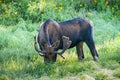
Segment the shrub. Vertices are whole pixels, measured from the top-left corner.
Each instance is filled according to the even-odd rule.
[[[37,22],[45,20],[49,18],[52,18],[56,20],[57,18],[57,20],[61,20],[61,15],[63,15],[63,13],[67,15],[70,14],[71,16],[76,15],[78,14],[81,9],[85,9],[85,11],[95,10],[98,11],[110,11],[115,15],[117,16],[115,17],[120,17],[119,11],[120,7],[120,1],[118,0],[111,0],[113,1],[109,0],[79,0],[81,1],[76,0],[72,1],[74,0],[66,1],[68,0],[61,0],[57,1],[53,0],[36,0],[38,1],[30,0],[19,0],[21,1],[17,0],[1,0],[0,5],[1,9],[0,7],[0,20],[1,24],[9,25],[13,25],[19,22],[20,18],[24,18],[22,19],[26,21],[30,20],[32,22]]]

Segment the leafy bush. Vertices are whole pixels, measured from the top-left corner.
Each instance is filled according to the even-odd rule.
[[[63,0],[58,0],[60,1],[52,0],[36,0],[38,1],[30,0],[11,0],[13,1],[9,0],[1,0],[0,5],[1,9],[0,7],[0,20],[1,24],[10,25],[14,25],[19,22],[20,18],[21,18],[26,21],[37,22],[45,20],[49,18],[52,18],[56,20],[60,20],[60,22],[63,15],[63,17],[65,16],[61,13],[63,13],[67,15],[71,15],[68,17],[73,17],[73,15],[79,15],[79,11],[80,13],[83,8],[86,11],[94,10],[99,11],[110,11],[115,15],[117,16],[115,17],[120,17],[119,11],[120,7],[120,1],[118,0],[79,0],[81,1],[75,0],[69,0],[71,1]],[[84,15],[84,10],[83,13]]]

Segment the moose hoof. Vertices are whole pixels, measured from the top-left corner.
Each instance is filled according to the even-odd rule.
[[[84,61],[83,57],[82,59],[78,59],[79,63],[80,62]]]
[[[94,61],[98,61],[99,59],[96,55],[94,58]]]
[[[78,61],[81,61],[79,62],[83,61],[84,58],[80,56],[78,57]]]

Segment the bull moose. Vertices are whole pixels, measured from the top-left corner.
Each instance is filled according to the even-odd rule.
[[[72,48],[76,46],[77,53],[78,59],[79,60],[80,60],[84,59],[83,44],[85,42],[89,48],[94,60],[97,61],[99,57],[95,47],[93,36],[93,27],[91,21],[87,19],[77,18],[74,19],[62,22],[57,22],[53,20],[49,19],[44,22],[41,26],[39,31],[38,36],[34,36],[35,42],[34,41],[34,46],[35,50],[39,53],[40,56],[44,57],[44,62],[51,62],[49,61],[55,62],[57,58],[57,55],[61,56],[62,58],[66,58],[62,55],[67,49]],[[39,49],[38,47],[37,43],[39,44]],[[61,49],[63,50],[59,51],[57,50]]]

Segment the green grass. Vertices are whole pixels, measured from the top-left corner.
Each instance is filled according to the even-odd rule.
[[[116,77],[120,78],[120,70],[119,70],[115,72],[114,75]]]
[[[33,45],[34,41],[33,36],[38,33],[40,23],[35,23],[33,24],[29,22],[21,20],[17,25],[13,26],[8,26],[0,25],[0,80],[19,80],[23,79],[24,80],[32,80],[36,79],[47,80],[54,80],[58,79],[67,80],[74,80],[72,79],[79,80],[86,80],[90,79],[101,80],[111,80],[120,79],[118,70],[120,67],[120,25],[119,23],[120,21],[114,18],[106,17],[107,13],[100,13],[96,12],[96,14],[92,16],[90,16],[86,17],[90,19],[93,21],[94,25],[94,34],[96,46],[100,58],[98,62],[94,62],[90,52],[86,45],[84,45],[85,58],[82,62],[78,62],[76,53],[75,48],[68,50],[63,54],[66,58],[65,60],[58,56],[57,62],[53,64],[44,64],[42,56],[41,58],[34,49]],[[72,18],[72,16],[69,18],[65,17],[60,14],[62,16],[60,21],[62,21],[67,20]]]

